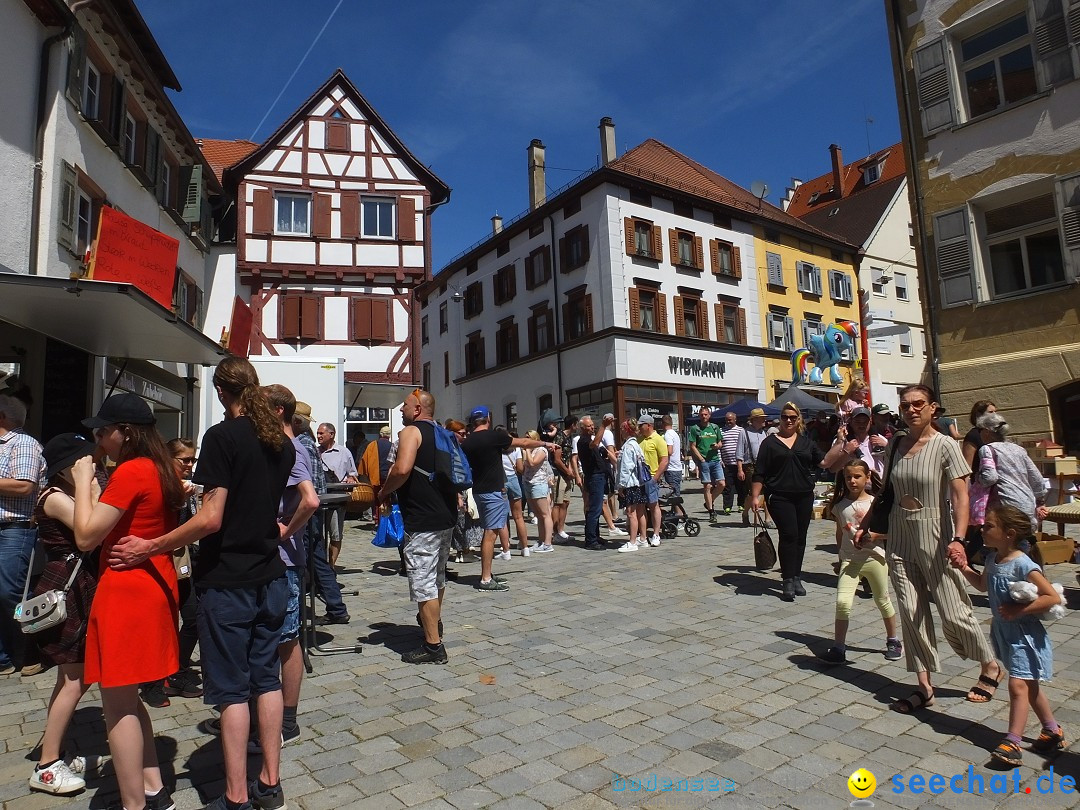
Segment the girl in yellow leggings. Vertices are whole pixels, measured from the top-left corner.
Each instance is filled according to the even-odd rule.
[[[887,635],[885,657],[889,660],[898,660],[902,655],[902,644],[897,637],[896,612],[888,595],[888,571],[883,548],[879,541],[859,549],[854,546],[853,537],[873,502],[873,497],[867,490],[871,482],[870,467],[859,458],[843,467],[843,477],[846,489],[845,497],[835,499],[831,512],[837,523],[836,535],[841,561],[837,591],[835,618],[835,644],[820,658],[830,664],[847,664],[845,643],[854,595],[860,579],[865,577],[870,585],[874,600],[881,614]]]

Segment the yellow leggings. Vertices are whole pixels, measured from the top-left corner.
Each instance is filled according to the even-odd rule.
[[[837,589],[835,616],[837,620],[848,620],[850,616],[854,597],[860,578],[865,577],[869,582],[875,602],[884,620],[893,617],[896,612],[889,597],[888,588],[888,571],[886,563],[871,555],[865,562],[848,561],[840,571]]]

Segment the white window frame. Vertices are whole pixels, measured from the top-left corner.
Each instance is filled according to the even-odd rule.
[[[1028,259],[1027,237],[1053,232],[1059,240],[1059,250],[1061,234],[1059,222],[1056,218],[1034,223],[987,237],[983,246],[986,277],[993,292],[991,300],[999,300],[1041,292],[1060,286],[1069,280],[1069,272],[1065,255],[1061,253],[1062,278],[1037,286],[1031,286],[1031,270]],[[1019,240],[1027,285],[1020,289],[1002,293],[998,293],[990,251],[991,247]]]
[[[392,197],[368,196],[361,196],[361,237],[367,239],[381,239],[392,240],[396,238],[396,215],[397,211],[396,200]],[[382,211],[381,206],[385,205],[389,207],[389,233],[383,232],[381,214],[376,216],[373,229],[369,232],[369,221],[368,211],[369,205],[380,205],[379,211]]]
[[[658,315],[659,301],[657,291],[650,289],[639,289],[638,298],[638,323],[635,328],[645,331],[655,332],[659,332],[659,319]],[[644,318],[647,308],[652,320],[651,325],[645,325],[645,318]],[[646,299],[648,299],[648,305],[646,308]]]
[[[536,352],[543,352],[553,347],[548,345],[549,329],[549,324],[552,320],[553,314],[549,308],[536,312],[533,318],[533,327],[535,331],[535,340]]]
[[[135,164],[136,158],[138,125],[135,119],[130,112],[125,111],[123,134],[123,158],[125,163],[130,166]]]
[[[681,266],[689,267],[693,267],[695,263],[694,258],[695,248],[694,236],[688,233],[677,232],[677,244],[678,254],[676,263]],[[686,248],[684,256],[684,245]]]
[[[896,299],[900,301],[906,301],[910,300],[908,290],[907,273],[897,272],[894,275],[894,290]]]
[[[274,197],[274,233],[283,235],[304,236],[311,236],[312,200],[311,194],[305,194],[286,192],[275,192]],[[306,204],[305,226],[303,230],[298,229],[295,214],[295,207],[291,212],[289,228],[281,228],[280,204],[286,199],[294,203],[299,202]]]
[[[1036,58],[1034,36],[1026,10],[1019,14],[1011,15],[954,39],[954,50],[957,60],[957,81],[966,120],[973,120],[997,114],[1038,94],[1039,90],[1038,61]],[[1001,57],[1019,50],[1025,42],[1032,58],[1032,73],[1035,83],[1035,89],[1032,94],[1012,101],[1005,100],[1000,61]],[[967,71],[986,64],[990,62],[994,64],[998,93],[998,105],[992,109],[975,114],[971,110],[971,106],[966,78]],[[1023,18],[1029,29],[1025,36],[1016,38],[995,48],[986,51],[968,60],[963,61],[963,41],[986,34],[989,31],[1017,18]]]
[[[818,296],[822,295],[820,268],[812,263],[804,261],[796,261],[797,283],[797,287],[798,291],[807,293]]]
[[[869,185],[880,179],[881,173],[881,163],[875,163],[863,169],[863,179],[865,185]]]
[[[845,273],[839,270],[829,270],[829,279],[830,297],[835,301],[851,303],[853,299],[852,287],[850,277]]]
[[[886,297],[885,283],[881,279],[887,274],[883,268],[871,267],[871,286],[872,294],[878,297]]]
[[[172,177],[171,166],[168,161],[163,159],[161,163],[160,172],[160,183],[162,195],[161,205],[164,207],[169,207],[172,197],[171,193],[172,191],[171,187]]]
[[[77,188],[76,199],[76,211],[75,238],[76,252],[81,258],[90,247],[92,241],[94,202],[88,193],[81,188]]]
[[[684,337],[701,338],[700,307],[700,300],[696,298],[683,298],[683,327]],[[693,335],[687,325],[692,322],[694,324],[693,331]]]
[[[791,317],[776,313],[768,312],[767,317],[769,344],[770,349],[789,352],[794,350],[793,329],[793,323]]]
[[[85,118],[95,120],[99,119],[101,98],[101,84],[102,76],[100,71],[92,61],[87,59],[84,79],[82,101],[82,111]]]
[[[652,257],[653,249],[653,225],[647,221],[635,219],[633,220],[635,252],[637,256]]]
[[[907,332],[897,336],[898,347],[900,356],[913,357],[913,339],[910,327]]]

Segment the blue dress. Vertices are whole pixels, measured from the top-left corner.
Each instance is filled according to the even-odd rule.
[[[992,616],[990,637],[995,654],[1012,677],[1027,680],[1049,681],[1052,676],[1053,655],[1049,637],[1041,619],[1034,616],[1025,616],[1013,621],[1004,620],[997,611],[1000,605],[1013,602],[1008,590],[1011,583],[1026,580],[1030,571],[1041,571],[1040,567],[1024,553],[1009,561],[997,564],[995,552],[989,552],[985,564],[987,590]]]

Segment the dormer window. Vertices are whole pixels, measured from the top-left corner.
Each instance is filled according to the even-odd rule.
[[[876,181],[880,178],[881,171],[881,167],[879,163],[876,163],[864,168],[863,173],[863,179],[865,184],[868,185]]]

